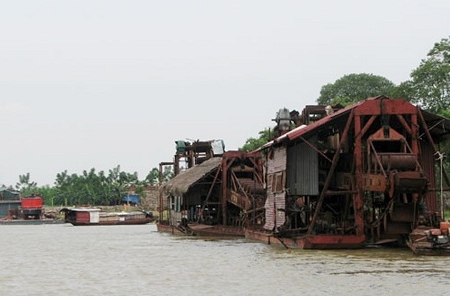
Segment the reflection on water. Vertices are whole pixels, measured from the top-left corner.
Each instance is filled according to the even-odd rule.
[[[419,257],[404,249],[374,249],[327,251],[315,250],[288,250],[242,239],[208,239],[185,237],[177,237],[157,232],[155,225],[76,227],[69,224],[55,225],[0,226],[0,295],[122,295],[126,294],[147,295],[264,295],[272,294],[337,295],[439,295],[449,295],[450,257]]]

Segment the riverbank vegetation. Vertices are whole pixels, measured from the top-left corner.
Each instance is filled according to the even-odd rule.
[[[144,180],[139,180],[137,173],[122,172],[119,165],[106,173],[103,171],[97,171],[93,168],[88,171],[83,171],[82,174],[70,174],[66,171],[57,174],[54,186],[45,186],[39,187],[35,182],[31,181],[29,173],[19,176],[19,181],[14,188],[19,191],[21,196],[26,196],[34,193],[42,196],[44,200],[44,204],[50,207],[59,206],[86,205],[107,206],[119,205],[122,199],[132,188],[134,193],[138,194],[142,194],[146,187],[155,185],[168,180],[173,176],[173,172],[170,167],[166,167],[162,173],[160,181],[159,170],[155,168],[151,170]]]

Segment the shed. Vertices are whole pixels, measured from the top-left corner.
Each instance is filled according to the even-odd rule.
[[[213,157],[196,166],[192,167],[176,176],[166,183],[163,187],[164,192],[176,196],[180,196],[186,193],[189,189],[192,186],[198,182],[203,178],[213,171],[218,168],[222,160],[222,157]]]

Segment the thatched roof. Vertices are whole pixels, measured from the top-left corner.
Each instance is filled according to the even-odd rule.
[[[202,163],[191,168],[179,174],[166,183],[163,187],[163,191],[167,194],[178,196],[185,194],[189,189],[192,186],[213,171],[213,170],[217,169],[221,162],[222,157],[214,157],[207,160]]]

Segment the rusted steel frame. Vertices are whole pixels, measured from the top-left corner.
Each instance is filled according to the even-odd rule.
[[[388,204],[383,211],[379,215],[377,220],[368,225],[372,230],[373,231],[376,227],[376,237],[379,238],[381,237],[381,231],[380,227],[383,219],[383,222],[388,212],[391,208],[394,201],[394,199],[390,199],[389,203]]]
[[[422,167],[419,162],[417,157],[415,159],[417,169],[418,167],[421,174],[422,172],[423,174],[423,170]],[[417,156],[417,155],[410,146],[407,141],[404,141],[404,143],[410,152],[416,155]],[[414,145],[417,146],[417,142],[416,144],[414,144],[414,140],[412,144],[414,147]]]
[[[258,160],[252,158],[253,165],[254,165],[256,169],[255,170],[255,175],[258,181],[262,184],[264,183],[264,173],[262,169],[263,166],[262,159],[260,156]]]
[[[317,152],[323,157],[330,162],[332,162],[332,160],[331,160],[321,151],[317,148],[311,143],[304,138],[303,136],[299,136],[299,140],[300,139],[303,141]]]
[[[242,186],[234,172],[235,171],[231,171],[232,176],[236,183],[238,184],[239,188],[244,195],[248,200],[251,200],[251,204],[250,206],[251,208],[254,207],[255,203],[255,200],[253,195],[249,196]],[[246,214],[248,213],[247,210],[244,209],[244,211]],[[255,222],[254,220],[253,222]]]
[[[417,113],[411,115],[411,135],[412,141],[411,146],[412,154],[413,152],[416,156],[419,155],[419,146],[418,139],[419,141],[418,134],[418,128]]]
[[[231,177],[231,182],[232,190],[237,191],[238,191],[238,187],[241,187],[238,184],[238,182],[237,177],[236,177],[234,172],[232,171],[234,170],[231,170],[232,178]]]
[[[228,185],[228,171],[231,166],[234,162],[236,158],[234,156],[233,158],[223,157],[222,162],[222,224],[226,226],[227,218],[227,205]]]
[[[212,182],[205,200],[205,202],[202,206],[202,212],[204,212],[205,207],[207,203],[208,202],[215,184],[218,178],[220,171],[221,173],[222,162],[218,167],[216,173],[214,177],[213,182]]]
[[[408,125],[406,121],[403,116],[403,115],[400,114],[396,114],[397,119],[398,119],[404,128],[407,132],[408,133],[413,136],[411,128]]]
[[[262,177],[259,173],[259,171],[261,164],[257,162],[256,158],[258,157],[253,154],[255,153],[249,153],[251,154],[249,157],[248,153],[249,154],[248,152],[245,156],[253,165],[253,172],[257,179],[260,183],[263,183],[262,178]]]
[[[435,145],[431,135],[425,121],[422,113],[420,109],[418,107],[417,109],[418,113],[421,121],[424,126],[425,134],[426,134],[429,141],[433,148],[434,152],[435,155],[438,151]],[[447,184],[447,186],[450,186],[450,181],[448,176],[445,170],[442,170],[442,173],[445,180]],[[441,181],[442,183],[442,180]]]
[[[369,119],[365,125],[360,131],[359,133],[355,138],[359,136],[364,136],[365,134],[371,126],[377,117],[377,115],[372,115]],[[370,168],[371,168],[370,164],[370,160],[369,155],[370,155],[370,151],[368,148],[367,153],[367,157],[368,163],[367,165],[369,169],[369,174],[370,172]]]
[[[160,187],[159,194],[159,217],[161,218],[163,217],[164,207],[164,193],[162,189]],[[159,165],[159,171],[158,178],[159,184],[162,184],[163,173],[162,170],[163,166],[171,165],[173,166],[175,165],[174,162],[161,162]],[[168,219],[170,220],[170,210],[169,213]]]
[[[261,163],[261,157],[258,152],[235,151],[234,151],[228,151],[224,153],[224,158],[231,159],[240,159],[245,158],[249,160],[253,165],[255,170],[255,174],[259,181],[262,183],[262,177],[260,173]],[[260,161],[256,161],[259,157]]]
[[[355,138],[354,158],[355,162],[355,167],[356,189],[357,193],[353,195],[353,201],[355,221],[356,231],[356,235],[364,235],[364,228],[363,207],[363,203],[362,199],[363,193],[362,187],[363,179],[362,148],[361,118],[362,115],[355,115],[354,121],[354,129],[356,137]]]
[[[253,155],[250,157],[249,158],[252,163],[254,167],[254,173],[257,179],[261,184],[263,183],[262,172],[260,172],[261,164],[261,160],[257,161],[256,156]],[[259,159],[261,159],[260,156]]]
[[[358,135],[355,136],[355,138],[360,135],[361,137],[364,136],[367,131],[373,123],[374,121],[377,117],[377,115],[372,115],[364,126],[361,130]]]
[[[247,198],[249,198],[246,192],[238,180],[238,179],[234,172],[232,170],[231,173],[233,179],[235,183],[237,183],[238,186],[240,190]]]
[[[369,141],[370,145],[371,150],[372,149],[375,156],[377,162],[380,167],[381,170],[383,174],[383,176],[387,178],[387,175],[384,169],[379,156],[376,152],[375,147],[373,145],[372,141]],[[370,163],[370,159],[366,160]],[[370,171],[369,172],[370,174]]]
[[[329,186],[340,156],[340,150],[345,140],[347,140],[347,136],[350,129],[351,124],[353,120],[354,110],[352,110],[350,114],[345,127],[340,141],[335,153],[333,157],[332,163],[321,193],[312,219],[306,235],[309,236],[312,232],[316,223],[317,218],[320,210],[321,210],[323,201]]]

